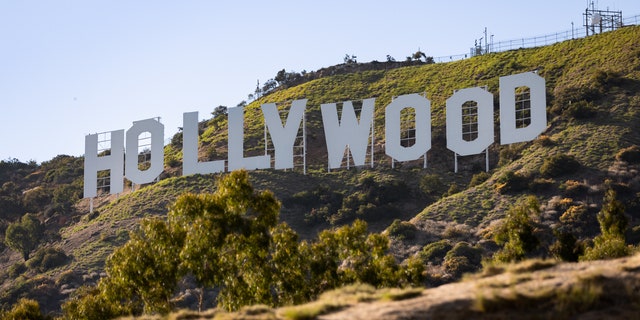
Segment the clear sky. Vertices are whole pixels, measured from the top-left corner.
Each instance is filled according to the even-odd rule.
[[[343,62],[345,54],[356,55],[359,62],[385,61],[388,54],[400,61],[419,49],[433,57],[468,53],[476,39],[482,38],[485,26],[496,42],[542,35],[571,29],[571,22],[582,29],[582,15],[589,2],[585,0],[487,1],[372,1],[270,1],[58,0],[0,0],[0,160],[16,158],[22,161],[47,161],[59,154],[81,156],[84,152],[84,136],[93,133],[130,128],[133,121],[159,117],[165,126],[165,139],[169,139],[182,124],[183,112],[199,111],[200,119],[210,118],[214,108],[219,105],[233,107],[255,89],[257,80],[263,83],[283,68],[289,71],[311,71]],[[640,14],[640,0],[601,0],[596,2],[599,9],[622,10],[624,18]]]

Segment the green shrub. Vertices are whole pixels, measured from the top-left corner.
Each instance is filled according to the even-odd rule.
[[[512,171],[508,171],[497,179],[496,189],[501,193],[518,192],[525,190],[529,187],[529,182],[530,178],[522,174],[519,174]]]
[[[52,269],[65,264],[68,262],[68,257],[62,249],[48,247],[50,248],[43,248],[38,250],[31,259],[26,262],[27,268],[40,272],[44,272],[48,270]]]
[[[399,219],[395,219],[392,224],[388,227],[389,236],[395,238],[399,240],[410,240],[414,239],[417,232],[417,229],[415,225],[407,221],[400,221]]]
[[[626,245],[625,240],[623,236],[598,236],[594,239],[594,243],[593,247],[587,247],[584,252],[584,255],[580,256],[581,261],[599,260],[620,258],[621,257],[629,256],[632,252],[631,248]]]
[[[621,149],[616,155],[616,159],[620,161],[624,161],[628,163],[635,164],[640,163],[640,147],[634,145],[627,148]]]
[[[453,247],[449,240],[444,239],[442,240],[425,245],[420,252],[419,255],[423,262],[428,263],[426,262],[431,262],[435,264],[440,264],[443,260],[448,251],[452,249]]]
[[[471,187],[479,185],[489,179],[491,176],[490,174],[484,171],[478,173],[473,175],[469,184],[469,187]]]
[[[453,195],[462,191],[462,190],[456,183],[452,183],[446,194],[449,196]]]
[[[592,102],[588,102],[583,100],[573,103],[566,107],[565,112],[568,115],[576,119],[587,119],[595,117],[597,114],[597,110]]]
[[[521,153],[525,146],[525,144],[511,144],[506,146],[502,146],[499,155],[499,161],[498,165],[503,166],[519,158]]]
[[[451,257],[458,256],[462,256],[467,258],[470,264],[474,265],[479,267],[481,265],[482,255],[482,249],[472,246],[467,242],[462,241],[457,243],[451,250],[449,250],[445,256],[445,261]]]
[[[474,247],[466,242],[459,242],[444,256],[443,266],[446,271],[457,279],[465,273],[474,272],[481,268],[482,250]]]
[[[554,145],[556,143],[547,135],[541,134],[535,141],[535,143],[543,147],[549,147]]]
[[[13,320],[34,320],[47,319],[42,314],[38,302],[34,300],[22,298],[7,313],[3,315],[2,319]]]
[[[8,270],[8,274],[10,278],[16,278],[27,270],[27,268],[24,262],[19,262],[10,266]]]
[[[580,163],[572,156],[564,154],[559,154],[546,159],[544,161],[540,169],[540,173],[544,176],[554,177],[558,177],[567,174],[575,173],[580,167]]]
[[[537,220],[540,213],[540,208],[537,199],[533,196],[529,196],[523,201],[510,208],[501,227],[496,230],[494,234],[494,240],[500,245],[504,245],[503,248],[494,254],[493,259],[502,262],[508,262],[521,260],[534,251],[538,246],[540,242],[534,232],[537,225]]]
[[[589,191],[589,187],[585,184],[578,181],[572,180],[568,180],[560,186],[560,190],[564,190],[564,195],[568,197],[573,197],[586,196],[588,191]]]
[[[445,192],[446,188],[445,184],[442,181],[439,175],[435,174],[427,174],[422,177],[420,181],[420,189],[426,194],[433,197],[439,197]]]
[[[601,230],[601,234],[595,237],[593,241],[594,245],[585,249],[585,254],[579,258],[582,260],[591,260],[610,259],[628,256],[632,252],[631,248],[626,245],[625,239],[625,235],[628,224],[628,219],[624,213],[624,207],[617,197],[616,192],[609,188],[605,195],[602,208],[597,217]]]
[[[58,278],[56,279],[55,283],[58,287],[64,284],[80,283],[82,282],[82,278],[79,274],[72,270],[67,270],[63,272],[62,272]]]
[[[447,273],[451,274],[455,278],[460,278],[463,274],[472,272],[478,269],[477,267],[471,264],[467,258],[463,256],[453,256],[444,259],[443,266]]]

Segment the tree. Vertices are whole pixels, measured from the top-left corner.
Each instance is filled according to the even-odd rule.
[[[309,260],[310,275],[311,281],[310,286],[315,294],[347,284],[358,282],[366,283],[376,286],[396,286],[400,281],[400,275],[405,273],[396,263],[394,257],[388,253],[389,245],[389,240],[387,236],[380,234],[368,234],[366,221],[357,220],[350,226],[344,226],[334,230],[326,230],[321,232],[316,241],[308,245],[306,249]]]
[[[164,313],[169,312],[172,306],[170,300],[176,288],[181,274],[179,268],[179,255],[184,239],[184,234],[181,230],[177,230],[159,218],[150,218],[142,221],[139,231],[130,233],[130,240],[123,246],[119,248],[109,257],[106,268],[107,276],[105,283],[100,283],[107,299],[117,303],[135,303],[130,307],[134,310],[141,309],[147,313],[159,312]]]
[[[611,236],[624,235],[628,225],[628,219],[624,214],[625,209],[623,204],[617,199],[617,193],[612,189],[610,189],[606,192],[601,211],[598,213],[597,217],[600,227],[602,235],[607,236]]]
[[[205,288],[217,289],[218,307],[234,311],[245,305],[260,304],[275,306],[305,302],[327,289],[354,282],[363,282],[379,286],[391,286],[411,284],[421,281],[423,268],[418,260],[399,267],[392,255],[388,254],[389,240],[382,234],[368,234],[366,223],[358,220],[352,225],[333,230],[323,231],[314,243],[298,242],[298,235],[284,223],[278,223],[280,203],[270,191],[255,192],[251,185],[246,171],[235,171],[218,180],[216,192],[209,194],[184,194],[172,205],[166,219],[150,218],[142,221],[139,230],[132,233],[129,242],[116,250],[107,262],[106,270],[107,276],[101,279],[97,287],[91,288],[67,303],[63,309],[67,318],[87,319],[83,311],[97,319],[121,315],[134,315],[142,313],[165,313],[172,308],[171,299],[180,279],[188,274],[194,277],[200,287],[200,302]]]
[[[45,229],[43,224],[32,214],[25,214],[20,221],[10,224],[7,228],[5,236],[5,241],[6,245],[22,254],[25,262],[27,261],[31,252],[37,247],[41,239],[43,238]]]
[[[25,298],[21,298],[12,308],[12,309],[5,313],[0,312],[0,318],[5,319],[36,320],[47,319],[47,317],[43,316],[41,312],[40,307],[37,301]]]
[[[222,105],[217,106],[212,113],[212,115],[214,118],[226,116],[227,114],[227,107]]]
[[[357,64],[357,56],[353,55],[345,54],[345,57],[343,59],[345,64]]]
[[[255,192],[249,181],[247,171],[235,171],[218,181],[218,187],[215,193],[198,195],[188,194],[179,198],[169,214],[169,223],[174,224],[185,231],[185,243],[179,255],[183,267],[190,271],[201,284],[208,287],[220,287],[218,302],[228,309],[236,309],[243,305],[258,303],[273,304],[269,281],[268,264],[269,254],[268,250],[271,239],[271,229],[277,225],[280,204],[271,191]]]
[[[417,60],[419,61],[423,58],[425,59],[425,63],[427,61],[427,57],[425,53],[419,50],[412,55],[413,60]]]
[[[521,203],[511,208],[508,212],[503,224],[494,235],[495,241],[499,244],[504,245],[503,248],[494,254],[493,258],[499,261],[506,262],[522,260],[528,254],[535,250],[539,244],[539,240],[534,233],[535,227],[535,221],[540,213],[539,205],[535,196],[529,196]]]
[[[601,211],[598,213],[597,218],[600,226],[601,234],[595,237],[593,241],[594,245],[585,249],[584,255],[580,257],[580,260],[596,260],[617,258],[627,256],[631,253],[631,249],[626,245],[625,234],[628,224],[628,219],[624,214],[624,206],[617,198],[616,192],[610,188],[606,193]]]

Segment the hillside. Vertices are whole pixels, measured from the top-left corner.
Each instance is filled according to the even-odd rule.
[[[328,320],[351,319],[429,319],[433,318],[464,319],[635,319],[638,311],[637,301],[640,277],[637,271],[640,266],[640,256],[607,261],[599,261],[587,263],[559,263],[552,261],[535,260],[493,268],[489,273],[473,275],[459,282],[422,290],[377,290],[367,285],[356,285],[325,293],[318,301],[298,306],[272,309],[263,306],[247,308],[234,313],[227,313],[217,310],[211,310],[200,313],[181,311],[169,316],[178,319],[191,319],[196,316],[202,319],[251,319],[256,320],[279,319],[306,319],[304,315],[316,315],[318,319]]]
[[[415,65],[385,70],[370,70],[318,78],[293,87],[277,90],[247,105],[245,117],[245,156],[263,154],[263,121],[259,111],[260,104],[282,102],[283,108],[294,99],[307,99],[308,175],[297,169],[288,171],[262,170],[251,172],[251,179],[256,189],[271,189],[284,205],[279,216],[305,239],[313,238],[319,230],[350,223],[357,218],[368,221],[371,231],[386,231],[392,240],[392,251],[400,262],[410,256],[426,252],[428,244],[439,243],[448,249],[439,256],[425,258],[430,286],[457,280],[463,272],[480,269],[480,260],[454,269],[442,260],[447,251],[464,245],[487,259],[500,247],[491,238],[509,208],[533,193],[543,208],[534,231],[541,240],[538,256],[550,256],[548,249],[555,241],[554,230],[568,230],[586,245],[599,231],[595,213],[600,211],[605,191],[610,188],[616,190],[630,220],[626,242],[637,245],[640,240],[640,184],[637,148],[640,142],[640,27],[626,27],[617,31],[542,47],[489,54],[451,63]],[[80,199],[82,159],[62,156],[41,165],[3,162],[2,189],[2,236],[8,224],[27,212],[36,213],[49,232],[44,248],[60,248],[68,257],[51,268],[39,270],[21,264],[21,255],[3,246],[0,262],[0,302],[5,310],[21,296],[37,299],[46,311],[58,312],[61,302],[83,284],[94,284],[103,274],[105,258],[128,239],[127,231],[134,230],[141,217],[166,214],[168,206],[183,192],[212,192],[215,186],[216,175],[181,176],[181,134],[177,134],[165,148],[166,169],[161,181],[120,195],[97,198],[95,212],[89,213],[88,199]],[[499,146],[499,123],[496,112],[495,142],[489,149],[490,172],[483,174],[484,156],[459,157],[460,172],[453,173],[453,153],[446,149],[444,101],[457,89],[485,85],[498,105],[498,77],[534,70],[546,80],[548,127],[543,136],[533,142]],[[375,167],[326,170],[327,154],[319,104],[362,99],[376,97],[375,122]],[[424,92],[432,102],[432,148],[428,154],[428,168],[422,169],[422,160],[409,163],[396,163],[394,169],[384,153],[384,108],[394,96]],[[227,158],[226,114],[218,115],[200,124],[200,157],[201,161]],[[550,161],[558,155],[567,155],[576,161],[568,167]]]

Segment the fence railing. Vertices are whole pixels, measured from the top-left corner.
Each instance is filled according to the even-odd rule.
[[[479,46],[472,48],[468,54],[458,54],[446,56],[434,57],[434,61],[437,63],[447,62],[465,59],[473,56],[496,52],[502,52],[516,49],[529,48],[544,46],[568,40],[586,37],[588,35],[586,29],[583,27],[576,27],[571,30],[567,30],[550,34],[533,37],[509,40],[489,43],[485,46]],[[623,19],[623,26],[637,25],[640,24],[640,15],[634,15],[636,16],[628,17]]]

